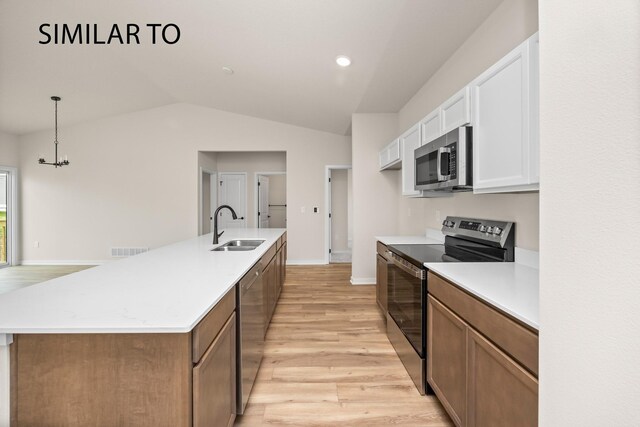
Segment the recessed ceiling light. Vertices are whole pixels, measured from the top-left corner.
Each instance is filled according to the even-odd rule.
[[[339,66],[343,67],[347,67],[351,64],[351,60],[349,57],[342,55],[340,55],[336,57],[336,62]]]
[[[222,69],[224,73],[230,75],[234,74],[234,70],[232,68],[225,66],[223,66]]]

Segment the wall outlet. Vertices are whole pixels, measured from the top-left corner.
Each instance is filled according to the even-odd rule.
[[[319,208],[318,207],[314,207],[313,210],[314,213],[318,213],[319,212]]]
[[[412,211],[410,207],[408,207],[407,210],[407,217],[411,217],[412,213]]]
[[[306,208],[304,206],[300,208],[300,211],[303,215],[306,211]]]
[[[34,241],[34,248],[39,248],[40,244],[39,245],[39,241]]]
[[[441,211],[439,210],[435,210],[435,219],[438,224],[440,224],[442,222],[441,215]]]

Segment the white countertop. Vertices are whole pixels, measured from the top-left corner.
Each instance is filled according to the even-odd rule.
[[[442,244],[442,241],[441,241],[423,236],[376,236],[375,239],[386,245],[403,244]]]
[[[521,264],[510,262],[490,262],[488,263],[424,263],[427,268],[491,305],[534,328],[539,330],[539,270]]]
[[[242,252],[212,252],[212,233],[152,250],[148,252],[0,295],[0,333],[180,333],[189,332],[204,316],[262,256],[286,229],[228,229],[220,239],[220,245],[237,238],[262,239],[267,240],[254,250]]]

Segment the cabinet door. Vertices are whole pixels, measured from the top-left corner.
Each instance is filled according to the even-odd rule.
[[[432,297],[428,295],[427,308],[427,380],[456,425],[461,426],[466,425],[467,403],[466,373],[467,367],[467,324]],[[510,425],[508,424],[495,424],[499,425]]]
[[[416,124],[401,136],[400,139],[403,155],[402,164],[402,194],[406,196],[416,196],[420,195],[420,191],[415,190],[415,165],[414,150],[420,147],[420,128],[419,124]]]
[[[271,318],[272,312],[272,294],[273,290],[272,279],[273,267],[274,263],[273,260],[264,268],[263,272],[264,306],[265,326],[265,330],[264,332],[266,337],[266,335]]]
[[[425,117],[420,123],[421,129],[421,145],[428,143],[442,135],[441,121],[440,116],[440,108],[438,108]]]
[[[400,143],[399,139],[395,139],[381,150],[379,154],[379,166],[380,170],[391,169],[400,169],[401,156]]]
[[[446,133],[456,128],[470,123],[470,102],[469,87],[465,87],[442,104],[440,108],[442,134]]]
[[[467,425],[471,427],[498,426],[509,426],[534,427],[538,425],[538,384],[537,380],[496,347],[472,329],[468,330],[468,380],[467,389],[468,411]]]
[[[382,169],[389,163],[389,151],[387,147],[385,147],[380,151],[379,156],[379,168]]]
[[[226,426],[232,426],[235,419],[236,403],[236,318],[234,312],[200,361],[193,369],[193,427]]]
[[[470,84],[473,102],[472,124],[473,128],[473,159],[474,191],[491,190],[505,191],[525,189],[520,187],[529,185],[530,163],[530,105],[529,82],[530,77],[529,60],[529,45],[526,41],[482,74]]]
[[[287,244],[286,241],[283,245],[282,249],[282,253],[281,274],[281,287],[283,287],[286,280],[286,271],[287,251]]]
[[[383,257],[379,255],[376,255],[377,262],[376,265],[376,300],[385,315],[386,315],[388,308],[387,283],[387,279],[388,269],[387,260]]]
[[[272,261],[270,285],[271,285],[270,296],[271,297],[270,304],[270,320],[273,315],[278,298],[278,290],[279,284],[278,280],[279,268],[277,265],[276,259],[278,258],[277,254]]]

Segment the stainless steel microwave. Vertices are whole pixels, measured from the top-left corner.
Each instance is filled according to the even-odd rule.
[[[415,189],[420,190],[472,190],[472,127],[464,126],[455,129],[415,150]]]

